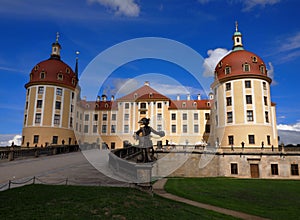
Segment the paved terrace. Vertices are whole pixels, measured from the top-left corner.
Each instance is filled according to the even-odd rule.
[[[64,184],[68,181],[68,184],[85,185],[117,186],[128,186],[128,183],[120,182],[113,179],[109,178],[101,173],[90,164],[81,152],[74,152],[70,153],[48,156],[39,156],[41,157],[23,159],[11,161],[0,161],[0,190],[4,190],[8,188],[8,184],[10,180],[14,183],[21,183],[36,177],[36,183],[41,182],[47,184],[57,184],[59,183]],[[11,184],[11,187],[16,187],[23,184]]]

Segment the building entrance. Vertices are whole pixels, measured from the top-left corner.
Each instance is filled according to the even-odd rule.
[[[258,164],[250,164],[250,168],[251,178],[259,178],[259,168]]]

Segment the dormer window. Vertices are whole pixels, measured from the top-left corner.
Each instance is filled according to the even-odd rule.
[[[139,96],[138,95],[136,92],[134,95],[134,99],[135,99]]]
[[[70,69],[68,68],[66,68],[66,73],[70,74],[68,73],[70,73]]]
[[[76,83],[76,82],[75,78],[72,78],[72,85],[75,85]]]
[[[36,65],[34,68],[35,71],[39,69],[39,65]]]
[[[257,57],[255,56],[252,57],[252,62],[255,63],[257,62]]]
[[[43,71],[41,72],[40,73],[40,79],[44,79],[45,77],[45,72]]]
[[[226,75],[231,73],[231,67],[227,66],[225,68],[225,73]]]
[[[222,66],[222,62],[223,61],[219,62],[218,67],[221,68]]]
[[[59,73],[58,75],[57,73],[57,80],[63,80],[63,74]]]
[[[246,72],[250,72],[250,65],[247,63],[246,62],[243,66],[243,71]]]
[[[182,104],[182,107],[186,107],[186,103],[184,101]]]
[[[108,104],[106,102],[105,107],[106,108],[108,108]]]
[[[265,68],[262,64],[260,67],[260,72],[263,74],[265,74]]]
[[[151,92],[149,95],[149,98],[152,98],[153,96],[153,94]]]

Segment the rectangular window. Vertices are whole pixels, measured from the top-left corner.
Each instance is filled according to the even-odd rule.
[[[266,105],[267,107],[268,103],[267,98],[268,97],[264,96],[264,105]]]
[[[176,113],[172,113],[171,116],[171,120],[176,120]]]
[[[116,125],[111,125],[111,133],[116,133]]]
[[[227,91],[231,90],[231,83],[227,83],[225,84],[226,90]]]
[[[194,126],[194,133],[198,133],[199,131],[199,126],[200,125],[196,124]]]
[[[162,131],[162,126],[163,125],[159,124],[157,126],[157,131]]]
[[[246,104],[252,104],[252,96],[250,95],[246,95]]]
[[[73,119],[74,118],[70,117],[70,122],[69,123],[71,124],[69,124],[72,129],[73,125]]]
[[[183,125],[182,130],[183,133],[187,133],[187,125]]]
[[[231,163],[231,174],[237,175],[238,173],[238,164],[236,163]]]
[[[56,101],[55,105],[55,109],[60,110],[61,108],[61,102],[60,101]]]
[[[88,125],[84,125],[84,133],[88,133]]]
[[[157,120],[161,121],[162,119],[162,115],[163,114],[159,113],[157,115]]]
[[[206,123],[205,128],[205,133],[210,133],[210,125],[207,125]]]
[[[129,114],[124,114],[124,120],[127,121],[129,120]]]
[[[183,113],[182,116],[182,120],[187,120],[187,113]]]
[[[278,164],[271,164],[271,174],[274,175],[278,175]]]
[[[253,121],[253,110],[247,110],[247,121]]]
[[[194,120],[198,120],[198,113],[194,113]]]
[[[230,145],[234,145],[234,137],[235,136],[231,135],[229,136],[228,137],[228,144]]]
[[[226,100],[226,104],[227,106],[231,106],[232,104],[232,98],[231,97],[227,97]]]
[[[267,111],[265,113],[265,119],[266,123],[269,123],[269,115]]]
[[[98,126],[97,125],[93,125],[93,133],[97,133]]]
[[[102,120],[105,121],[107,121],[107,114],[103,114],[102,116]]]
[[[209,113],[205,113],[205,120],[210,120],[210,114]]]
[[[42,108],[42,100],[37,100],[37,103],[36,108]]]
[[[232,123],[233,121],[233,117],[232,112],[227,112],[227,123]]]
[[[157,108],[160,108],[158,109],[162,108],[162,103],[157,103]]]
[[[115,149],[115,142],[111,142],[111,149]]]
[[[98,121],[98,114],[94,114],[94,121]]]
[[[248,135],[248,138],[249,144],[255,144],[255,136],[253,135]]]
[[[263,89],[266,90],[267,89],[266,82],[261,83],[263,84]]]
[[[125,103],[125,109],[129,109],[129,103]]]
[[[44,87],[40,86],[39,88],[38,86],[38,94],[43,94],[44,92]]]
[[[116,119],[116,114],[112,114],[111,117],[111,118],[114,122]]]
[[[74,107],[71,103],[71,114],[74,110]]]
[[[54,116],[54,125],[59,125],[60,123],[60,115],[56,114]]]
[[[172,128],[172,133],[176,133],[176,125],[172,125],[171,130]]]
[[[267,135],[267,144],[270,145],[271,145],[270,135]]]
[[[25,115],[24,118],[24,125],[26,125],[27,119],[27,115]]]
[[[245,88],[251,88],[251,81],[250,80],[246,80],[245,83]]]
[[[107,125],[102,125],[102,133],[107,133]]]
[[[53,136],[52,139],[52,144],[58,144],[58,136]]]
[[[57,88],[56,91],[56,95],[62,96],[62,89],[61,88]]]
[[[299,171],[298,164],[291,164],[291,175],[299,175]]]
[[[124,133],[129,133],[129,125],[124,125]]]
[[[140,105],[142,109],[146,109],[146,103],[141,103]]]
[[[86,114],[84,115],[85,121],[89,121],[89,114]]]
[[[33,139],[33,143],[36,144],[38,143],[39,139],[39,135],[34,135]]]

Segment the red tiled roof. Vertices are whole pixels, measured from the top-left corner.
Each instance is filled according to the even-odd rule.
[[[209,110],[211,105],[211,101],[209,100],[171,100],[170,104],[169,109],[201,109],[205,109]]]
[[[170,100],[169,98],[161,94],[149,86],[147,85],[145,85],[140,88],[116,100],[119,101],[138,101],[155,100]]]

